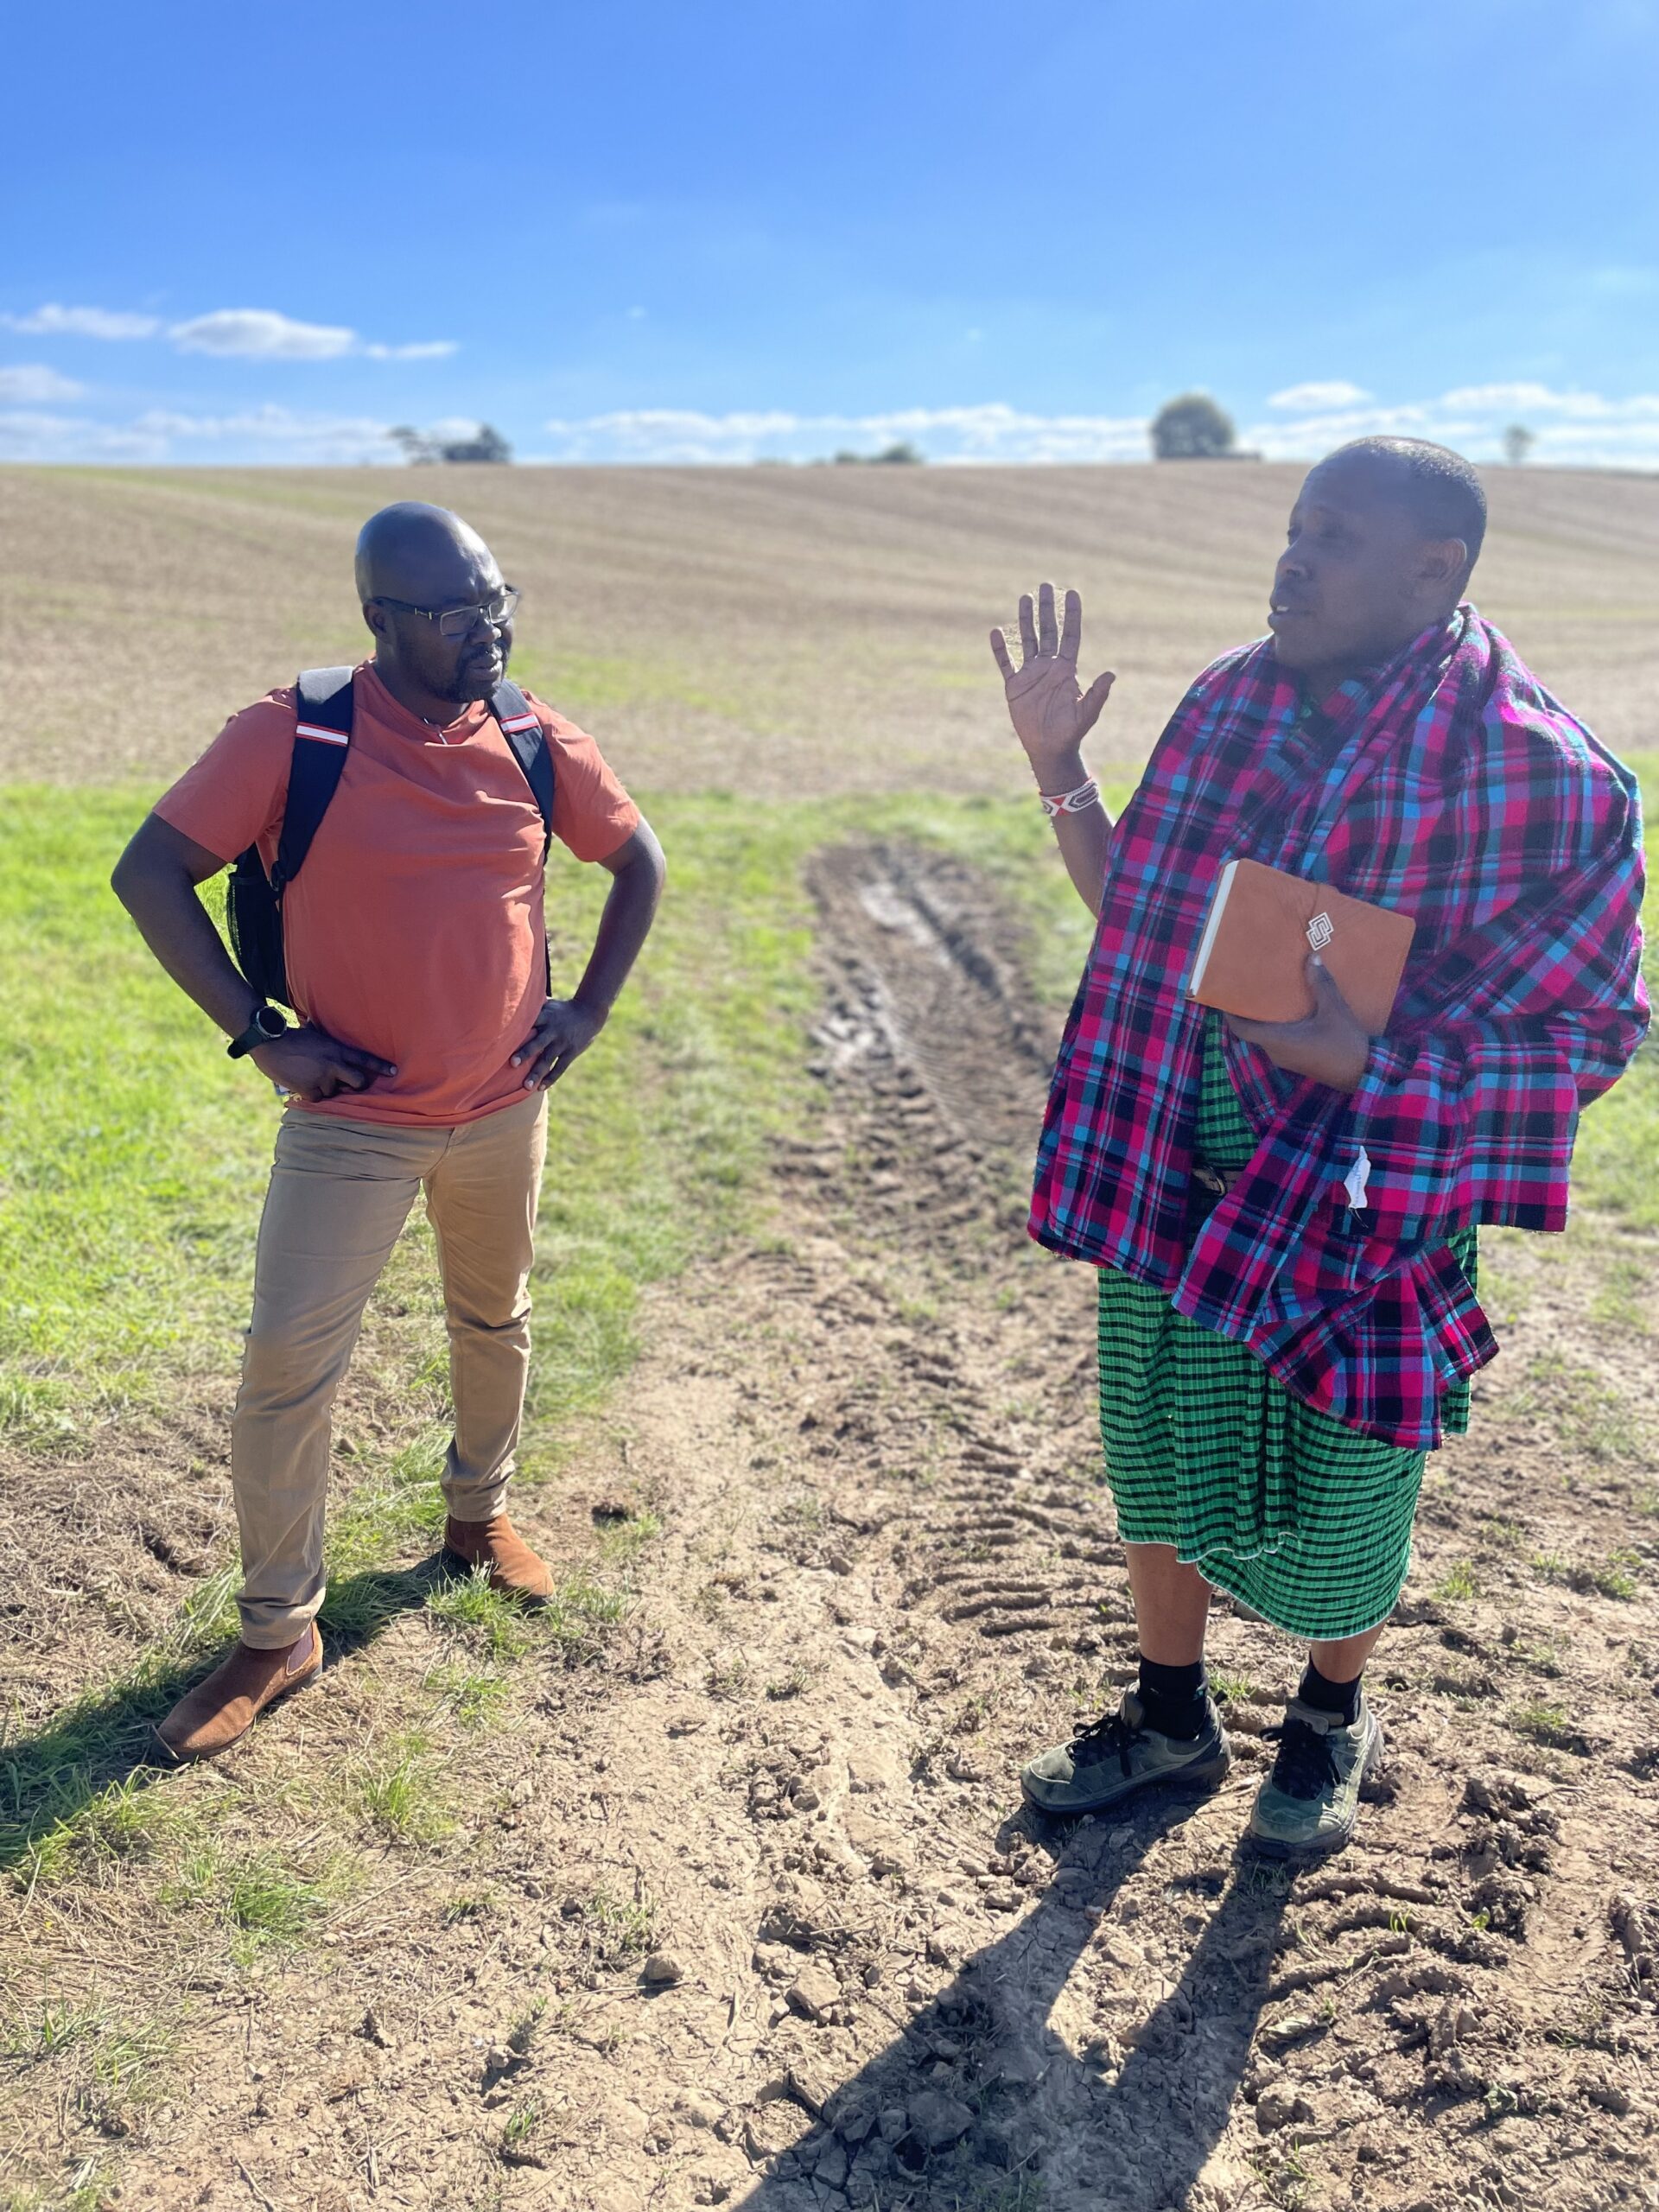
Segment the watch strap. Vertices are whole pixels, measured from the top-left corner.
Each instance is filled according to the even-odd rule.
[[[246,1028],[226,1046],[227,1056],[232,1058],[244,1057],[261,1046],[274,1041],[286,1033],[289,1026],[285,1017],[278,1010],[267,1003],[257,1008]]]

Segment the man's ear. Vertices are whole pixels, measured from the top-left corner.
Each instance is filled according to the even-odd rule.
[[[1442,596],[1448,592],[1459,592],[1470,568],[1467,545],[1461,538],[1427,541],[1421,547],[1418,573],[1422,589],[1430,595]]]
[[[388,635],[389,623],[385,610],[374,599],[362,602],[361,611],[366,626],[378,641]]]

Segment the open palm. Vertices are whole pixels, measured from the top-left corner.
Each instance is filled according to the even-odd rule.
[[[1078,683],[1077,669],[1082,620],[1081,594],[1071,589],[1065,594],[1063,628],[1057,625],[1054,587],[1046,582],[1039,587],[1035,607],[1029,594],[1018,602],[1022,664],[1015,670],[1002,629],[990,631],[991,649],[1005,683],[1005,694],[1015,732],[1041,782],[1045,771],[1066,765],[1096,721],[1116,680],[1112,671],[1099,674],[1084,692]]]

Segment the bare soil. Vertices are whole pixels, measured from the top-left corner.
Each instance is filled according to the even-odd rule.
[[[723,789],[779,795],[947,789],[1001,793],[1019,784],[985,632],[1045,575],[1084,593],[1086,658],[1121,673],[1097,744],[1101,762],[1138,766],[1195,670],[1262,629],[1270,575],[1301,472],[1293,466],[1192,464],[1084,468],[489,469],[291,471],[0,469],[0,779],[161,782],[195,758],[232,710],[308,664],[358,657],[365,643],[350,587],[352,541],[365,516],[388,500],[421,495],[453,505],[484,532],[523,591],[516,669],[594,730],[626,778],[652,791]],[[1649,746],[1659,659],[1659,479],[1585,471],[1489,471],[1492,524],[1475,595],[1542,677],[1616,748]]]
[[[1619,1238],[1624,1304],[1607,1306],[1605,1224],[1552,1243],[1491,1243],[1504,1356],[1478,1385],[1473,1432],[1433,1462],[1412,1585],[1372,1674],[1392,1757],[1352,1849],[1319,1872],[1287,1880],[1244,1859],[1238,1843],[1297,1656],[1275,1633],[1220,1605],[1211,1641],[1238,1764],[1212,1799],[1055,1827],[1020,1809],[1018,1763],[1101,1708],[1133,1671],[1135,1639],[1093,1430],[1090,1271],[1050,1262],[1020,1238],[1020,1188],[1053,1035],[1030,1014],[1020,931],[964,864],[906,848],[858,845],[820,855],[822,1109],[777,1156],[772,1233],[658,1294],[642,1364],[553,1490],[525,1496],[524,1518],[554,1548],[642,1501],[663,1517],[633,1611],[580,1662],[524,1662],[499,1723],[446,1752],[454,1827],[423,1846],[401,1842],[305,1948],[235,1973],[162,1928],[138,1942],[118,1884],[5,1903],[9,2002],[42,1990],[167,2015],[176,2040],[158,2096],[91,2098],[73,2050],[11,2066],[4,2137],[17,2173],[42,2180],[103,2158],[122,2208],[504,2208],[579,2212],[724,2204],[776,2212],[855,2206],[950,2212],[1258,2212],[1259,2208],[1617,2208],[1658,2204],[1659,1525],[1651,1516],[1654,1245]],[[251,1834],[286,1818],[296,1850],[317,1817],[314,1788],[418,1697],[448,1647],[416,1605],[263,1725],[219,1773],[159,1779],[182,1808],[232,1789]],[[223,1479],[149,1481],[139,1453],[105,1469],[99,1531],[122,1530],[111,1585],[200,1573],[222,1529]],[[27,1703],[41,1713],[85,1675],[85,1644],[57,1635],[42,1592],[87,1567],[83,1529],[61,1515],[31,1525]],[[212,1448],[181,1429],[173,1457]]]

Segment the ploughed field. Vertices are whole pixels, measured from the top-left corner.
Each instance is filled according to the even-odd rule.
[[[603,734],[625,775],[656,792],[728,790],[781,797],[941,790],[1003,795],[1016,788],[983,633],[1045,575],[1083,590],[1090,665],[1119,670],[1100,757],[1137,766],[1186,681],[1214,655],[1263,631],[1272,565],[1301,471],[1281,465],[1173,464],[1092,468],[489,469],[300,472],[0,470],[0,773],[69,782],[175,773],[238,704],[309,663],[357,658],[365,642],[349,588],[350,542],[363,517],[385,500],[423,494],[455,505],[484,533],[521,589],[518,668]],[[1659,669],[1659,486],[1651,477],[1491,470],[1491,528],[1477,600],[1552,686],[1616,747],[1650,747]]]
[[[1585,1126],[1578,1220],[1562,1239],[1485,1238],[1482,1285],[1505,1351],[1477,1385],[1473,1432],[1430,1463],[1412,1583],[1371,1673],[1392,1755],[1353,1849],[1315,1874],[1268,1874],[1236,1850],[1294,1656],[1271,1631],[1219,1605],[1211,1659],[1237,1758],[1213,1799],[1057,1827],[1020,1810],[1017,1764],[1116,1697],[1135,1645],[1093,1432],[1091,1281],[1024,1239],[1020,1186],[1084,933],[1005,728],[982,632],[1044,575],[1085,592],[1085,659],[1122,671],[1098,753],[1121,795],[1186,676],[1257,626],[1294,472],[1241,467],[1058,471],[0,473],[7,572],[0,607],[0,1557],[9,1692],[0,1797],[0,2207],[378,2208],[1109,2212],[1632,2206],[1659,2201],[1659,1077],[1651,1055]],[[610,1031],[556,1093],[536,1278],[537,1357],[517,1513],[566,1577],[550,1613],[524,1619],[436,1566],[443,1343],[427,1236],[417,1224],[387,1273],[340,1409],[325,1675],[217,1769],[162,1775],[143,1762],[146,1726],[232,1633],[226,1419],[273,1109],[152,970],[102,886],[130,822],[234,706],[306,663],[354,654],[349,540],[372,505],[410,490],[447,498],[484,529],[525,595],[516,672],[596,730],[664,836],[672,880],[659,932]],[[1480,602],[1575,709],[1638,759],[1649,745],[1659,605],[1659,483],[1497,471]],[[564,869],[551,899],[556,952],[572,972],[597,908],[594,872]]]

